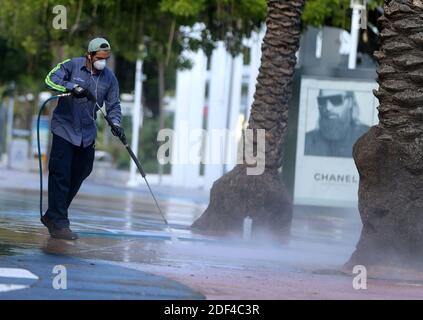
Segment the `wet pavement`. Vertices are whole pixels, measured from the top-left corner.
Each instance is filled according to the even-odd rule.
[[[215,236],[193,233],[188,226],[203,212],[208,200],[201,192],[186,193],[161,186],[152,186],[157,192],[161,207],[170,223],[171,231],[165,227],[145,188],[131,189],[88,180],[70,208],[71,227],[81,236],[76,242],[51,239],[46,230],[39,222],[37,180],[37,175],[11,172],[0,169],[0,299],[252,299],[374,299],[378,298],[423,299],[423,276],[412,274],[393,274],[386,270],[383,277],[375,277],[369,271],[368,290],[355,290],[352,285],[353,274],[341,268],[353,251],[361,229],[361,223],[356,209],[347,209],[295,207],[291,241],[280,243],[267,239],[245,242],[237,236],[221,238]],[[54,275],[52,271],[55,265],[67,266],[68,290],[55,290],[52,286]],[[2,277],[2,268],[6,270],[21,269],[34,275],[22,278]]]
[[[77,242],[49,238],[47,231],[39,222],[38,202],[39,198],[34,174],[26,176],[17,171],[22,184],[17,184],[12,172],[0,171],[0,299],[204,299],[203,295],[171,279],[111,264],[110,261],[119,261],[123,263],[131,261],[141,261],[148,263],[159,260],[155,251],[150,248],[151,242],[161,244],[176,239],[164,225],[152,202],[148,200],[135,198],[136,192],[87,183],[71,207],[71,226],[81,236]],[[178,220],[177,233],[181,241],[200,241],[202,237],[193,238],[187,228],[191,222],[196,208],[188,207],[182,201],[170,203],[162,200],[163,209],[173,213],[166,216],[173,228],[172,220]],[[52,269],[58,265],[65,265],[67,272],[67,280],[68,286],[66,290],[56,290],[51,286],[55,276]],[[23,270],[34,275],[34,279],[22,279],[14,274],[12,270]],[[7,174],[10,183],[4,179]],[[48,202],[45,196],[44,204]]]
[[[66,300],[70,299],[87,300],[99,299],[103,300],[116,299],[132,300],[137,299],[203,299],[204,297],[185,286],[167,278],[96,261],[92,262],[88,260],[76,258],[63,254],[55,255],[39,252],[35,250],[21,255],[12,256],[7,259],[7,268],[0,269],[0,299],[19,299]],[[66,281],[59,278],[66,271]],[[27,272],[22,274],[22,270]]]

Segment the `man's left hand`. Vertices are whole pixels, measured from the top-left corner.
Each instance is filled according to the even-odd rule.
[[[120,138],[121,140],[124,136],[125,137],[124,129],[117,124],[114,124],[114,129],[113,127],[111,131],[113,135]]]

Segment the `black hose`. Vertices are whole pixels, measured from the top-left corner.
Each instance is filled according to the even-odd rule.
[[[49,101],[62,97],[72,95],[69,93],[63,93],[65,94],[61,94],[49,97],[41,106],[39,110],[37,121],[37,142],[38,154],[39,166],[40,188],[40,216],[42,219],[43,213],[43,206],[42,202],[43,198],[43,179],[42,160],[41,156],[40,137],[40,120],[42,113],[46,106]]]

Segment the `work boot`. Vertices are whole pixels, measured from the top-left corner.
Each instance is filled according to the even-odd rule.
[[[64,227],[60,228],[54,225],[51,220],[48,217],[44,216],[39,220],[47,227],[51,237],[54,238],[68,240],[74,240],[78,239],[78,235],[72,231],[69,227]]]
[[[49,229],[50,235],[53,238],[68,240],[74,240],[78,239],[78,235],[69,228],[67,227],[63,228],[60,228],[51,230],[51,232]]]
[[[50,229],[54,229],[55,227],[52,221],[45,215],[41,217],[40,220],[44,226],[46,226],[50,231]]]

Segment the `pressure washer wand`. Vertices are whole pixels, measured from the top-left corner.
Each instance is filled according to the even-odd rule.
[[[140,173],[144,179],[152,197],[161,216],[166,225],[169,226],[168,222],[165,217],[161,210],[159,205],[149,184],[144,170],[141,164],[132,150],[127,141],[125,136],[120,136],[122,137],[118,137],[127,150],[129,154],[135,163]],[[103,116],[112,130],[116,130],[116,126],[114,124],[111,120],[97,104],[98,109],[100,110]]]

